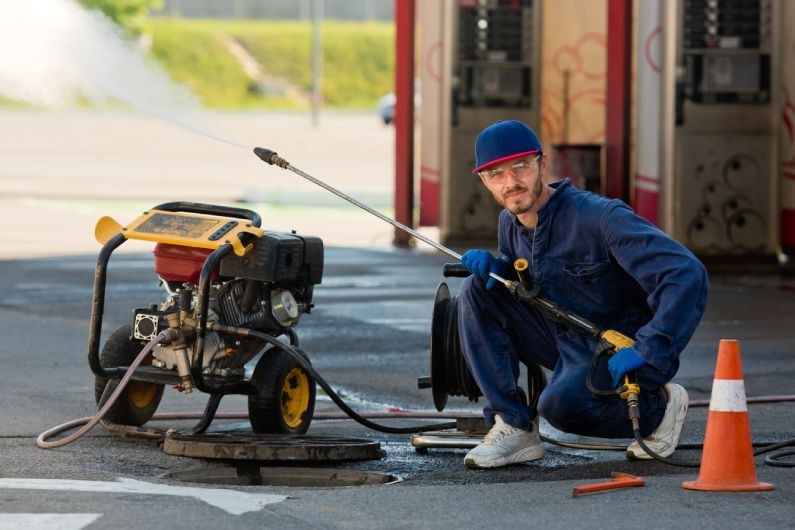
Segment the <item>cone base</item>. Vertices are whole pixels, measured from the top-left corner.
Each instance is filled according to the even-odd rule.
[[[754,482],[735,484],[726,484],[712,483],[696,480],[684,482],[680,485],[686,489],[706,491],[732,491],[736,492],[757,491],[766,491],[774,489],[774,484],[759,482]]]

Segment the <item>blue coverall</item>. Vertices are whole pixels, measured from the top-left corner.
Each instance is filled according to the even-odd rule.
[[[568,179],[552,185],[556,190],[539,211],[535,231],[525,227],[506,209],[499,216],[498,244],[501,258],[510,263],[521,257],[529,260],[532,275],[546,298],[606,329],[614,329],[636,340],[634,351],[649,364],[636,372],[640,389],[641,435],[648,436],[661,422],[667,403],[661,387],[675,375],[679,366],[678,357],[696,329],[705,308],[708,280],[704,266],[690,251],[632,211],[625,203],[574,188]],[[474,377],[489,404],[483,412],[489,425],[495,413],[514,427],[528,428],[532,420],[523,390],[518,384],[519,362],[534,362],[553,371],[549,383],[539,398],[538,411],[552,426],[564,432],[607,438],[632,438],[626,403],[617,397],[597,397],[588,390],[584,381],[598,341],[552,320],[538,308],[519,302],[500,284],[487,291],[484,280],[474,275],[464,280],[458,300],[458,326],[463,353]],[[605,361],[598,365],[592,380],[598,389],[610,389],[612,385]]]

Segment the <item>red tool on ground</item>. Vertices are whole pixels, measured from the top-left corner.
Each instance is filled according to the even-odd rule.
[[[612,472],[612,481],[574,487],[572,496],[575,497],[586,494],[594,493],[607,490],[631,487],[641,487],[645,485],[645,481],[643,478],[628,474],[617,472]]]

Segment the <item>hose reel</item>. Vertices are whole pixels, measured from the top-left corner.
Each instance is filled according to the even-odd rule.
[[[434,405],[439,412],[445,408],[449,396],[464,396],[475,403],[482,394],[467,365],[460,347],[457,320],[457,297],[451,295],[446,282],[441,282],[437,288],[434,302],[431,329],[430,359],[430,386],[432,390]]]
[[[450,295],[450,290],[444,281],[437,286],[432,315],[429,359],[430,363],[430,376],[418,377],[418,388],[431,388],[435,407],[440,412],[444,410],[449,396],[465,396],[472,402],[476,402],[483,394],[473,377],[464,357],[460,344],[458,330],[457,313],[458,297]],[[538,399],[546,384],[546,377],[540,366],[531,362],[528,366],[528,376],[527,389],[532,418],[536,416]],[[460,270],[447,264],[444,269],[444,276],[453,276],[470,275],[466,269]]]

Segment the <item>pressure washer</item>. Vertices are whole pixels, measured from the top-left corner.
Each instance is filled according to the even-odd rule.
[[[141,426],[154,417],[166,384],[185,394],[195,389],[209,394],[207,405],[190,434],[202,434],[211,425],[223,395],[240,394],[248,396],[248,417],[254,433],[305,434],[313,417],[317,383],[344,413],[366,427],[382,432],[404,434],[455,428],[461,422],[399,427],[377,424],[350,408],[314,369],[307,354],[301,350],[295,328],[303,315],[311,313],[314,287],[322,282],[324,249],[321,238],[294,233],[265,232],[258,214],[248,209],[188,202],[172,202],[156,205],[125,226],[106,216],[96,225],[95,236],[103,245],[96,264],[88,346],[88,363],[95,376],[95,397],[100,411],[88,421],[76,420],[42,433],[36,442],[43,448],[59,447],[80,437],[103,418],[112,425]],[[646,446],[639,432],[639,387],[629,374],[616,389],[596,389],[590,379],[599,360],[635,343],[618,331],[601,327],[547,299],[527,273],[528,261],[519,258],[514,264],[516,280],[489,273],[519,301],[537,307],[553,319],[599,340],[585,384],[593,394],[624,398],[635,437],[647,454],[665,463],[695,468],[699,464],[679,463],[655,454]],[[155,271],[166,294],[161,302],[133,310],[131,322],[114,331],[99,352],[108,263],[113,251],[130,238],[154,242]],[[436,411],[442,412],[449,396],[463,395],[475,402],[482,395],[466,364],[458,342],[456,300],[442,281],[436,291],[431,327],[430,376],[418,378],[418,388],[431,388]],[[272,150],[256,147],[253,152],[266,163],[289,170],[459,261],[462,255],[373,209],[289,163]],[[528,399],[533,415],[547,380],[541,367],[530,362],[528,369]],[[458,262],[444,265],[443,276],[467,276],[471,273]],[[46,441],[49,436],[84,423],[83,429],[59,441]],[[596,449],[614,449],[618,447],[563,443],[542,436],[542,440],[560,445]],[[793,444],[791,440],[760,450],[757,454]],[[253,375],[247,376],[245,366],[256,359]]]
[[[316,236],[262,230],[260,217],[256,212],[241,208],[189,202],[173,202],[156,205],[125,226],[106,216],[98,221],[94,236],[103,244],[96,263],[88,344],[88,364],[95,376],[94,394],[100,411],[81,430],[60,441],[47,441],[59,428],[42,433],[36,443],[43,448],[59,447],[80,437],[102,419],[109,424],[140,427],[154,417],[167,385],[187,394],[195,390],[210,394],[202,416],[190,432],[201,435],[211,425],[223,395],[242,394],[248,397],[248,417],[254,433],[298,435],[306,432],[313,417],[317,384],[347,414],[369,428],[392,433],[412,433],[423,429],[453,428],[454,423],[435,423],[405,428],[380,425],[354,412],[313,369],[307,353],[300,349],[296,328],[301,318],[313,309],[313,289],[322,282],[324,253],[322,240]],[[117,328],[100,348],[108,264],[113,252],[127,240],[154,241],[154,269],[165,292],[162,301],[132,311],[130,323]],[[247,376],[246,365],[254,361],[253,373]]]

